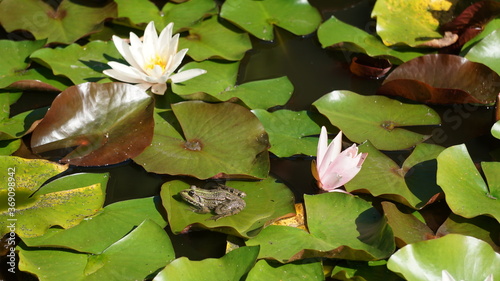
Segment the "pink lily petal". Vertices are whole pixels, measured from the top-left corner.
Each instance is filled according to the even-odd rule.
[[[321,177],[321,182],[323,186],[323,189],[330,190],[337,188],[345,184],[357,175],[357,173],[361,170],[361,166],[365,159],[368,153],[357,154],[357,147],[354,145],[349,148],[343,151],[328,168],[323,177]]]

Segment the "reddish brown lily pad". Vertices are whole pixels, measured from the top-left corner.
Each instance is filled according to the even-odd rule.
[[[390,74],[376,93],[391,96],[398,96],[424,103],[443,104],[469,103],[490,104],[494,102],[498,93],[500,92],[500,78],[498,74],[483,64],[472,62],[465,58],[453,55],[441,54],[432,54],[419,57],[411,60],[401,65]]]
[[[388,59],[380,58],[376,58],[364,55],[352,58],[350,66],[350,71],[354,74],[361,77],[370,78],[379,78],[383,76],[391,69],[392,65]]]

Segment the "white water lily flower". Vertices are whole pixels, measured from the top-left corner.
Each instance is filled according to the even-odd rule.
[[[455,280],[447,270],[442,270],[442,281],[455,281]],[[493,281],[493,274],[489,274],[491,275],[487,276],[485,280],[483,281]]]
[[[115,79],[130,83],[135,83],[144,90],[150,89],[154,94],[163,95],[167,88],[166,82],[169,80],[173,83],[179,83],[206,73],[206,70],[200,69],[192,69],[176,73],[173,73],[180,65],[188,49],[183,49],[177,52],[178,46],[179,34],[172,35],[173,23],[168,24],[161,32],[158,37],[153,21],[146,26],[142,42],[135,33],[130,33],[130,45],[122,39],[113,35],[113,41],[118,51],[130,65],[130,66],[115,62],[109,62],[108,65],[113,69],[104,70],[103,73]]]
[[[358,153],[358,149],[355,143],[354,145],[341,152],[342,144],[342,131],[339,132],[332,142],[328,146],[328,138],[326,129],[323,125],[321,129],[320,137],[318,142],[316,162],[313,162],[312,172],[317,181],[320,188],[329,192],[346,192],[338,188],[340,187],[349,181],[359,172],[364,161],[367,156],[367,153]]]

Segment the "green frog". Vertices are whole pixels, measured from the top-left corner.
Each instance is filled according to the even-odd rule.
[[[238,213],[245,208],[246,204],[243,199],[246,195],[244,192],[227,186],[222,184],[218,184],[209,189],[200,188],[193,185],[188,189],[183,190],[179,193],[182,199],[195,207],[194,212],[201,213],[207,213],[213,210],[216,215],[208,219],[211,220],[217,220],[221,218],[233,215]]]

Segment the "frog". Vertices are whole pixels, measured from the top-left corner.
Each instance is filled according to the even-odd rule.
[[[214,220],[216,221],[222,218],[236,214],[243,210],[246,206],[245,202],[242,198],[246,196],[245,192],[236,189],[222,184],[216,184],[215,186],[209,189],[201,188],[194,185],[191,185],[189,189],[183,190],[179,193],[182,199],[194,207],[194,212],[203,214],[213,211],[217,214],[206,220]]]

